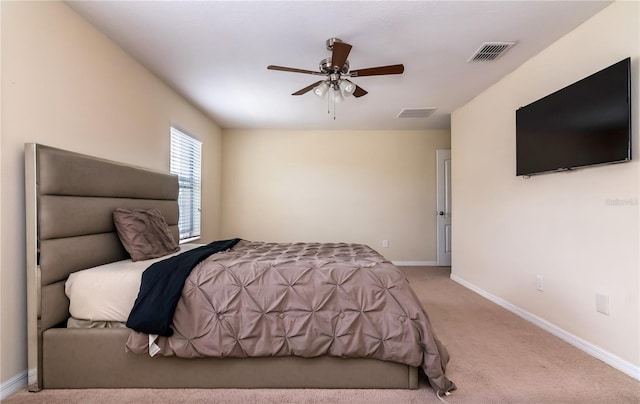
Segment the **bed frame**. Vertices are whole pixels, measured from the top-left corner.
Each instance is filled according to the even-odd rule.
[[[69,302],[64,292],[64,283],[70,273],[95,266],[129,258],[119,240],[112,221],[112,211],[116,208],[159,208],[178,239],[178,182],[176,176],[36,144],[25,144],[25,176],[27,243],[28,359],[30,372],[29,389],[34,392],[44,388],[366,388],[391,388],[414,389],[418,387],[418,368],[397,363],[372,359],[348,359],[324,356],[315,358],[286,357],[185,359],[174,357],[152,357],[125,352],[124,346],[130,331],[124,328],[84,329],[65,328],[69,314]]]

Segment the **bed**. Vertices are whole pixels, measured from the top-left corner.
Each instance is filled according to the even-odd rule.
[[[336,356],[314,351],[298,356],[291,350],[278,355],[264,353],[258,356],[244,355],[218,355],[203,357],[179,357],[172,351],[151,357],[145,350],[147,335],[122,327],[82,328],[70,327],[70,302],[64,290],[70,275],[106,264],[131,261],[119,238],[113,222],[113,211],[120,208],[149,210],[158,209],[174,238],[178,240],[178,182],[176,176],[36,144],[25,144],[25,177],[27,245],[28,353],[31,391],[47,388],[390,388],[415,389],[418,385],[418,364],[410,365],[391,360],[340,354]],[[442,394],[456,388],[444,375],[448,354],[434,334],[424,348],[431,353],[427,370],[429,383]],[[261,246],[242,239],[238,246],[253,245],[253,253],[238,253],[237,246],[209,257],[219,265],[223,256],[232,261],[240,256],[251,256]],[[159,336],[153,341],[165,349],[169,344],[168,336]],[[269,248],[282,255],[281,247],[271,243]],[[294,243],[287,248],[304,255]],[[393,266],[383,258],[377,265]],[[283,261],[282,266],[289,271],[289,263]],[[281,321],[285,312],[275,313]],[[263,265],[247,262],[249,266]],[[339,248],[353,248],[340,244]],[[318,244],[310,248],[324,248]]]

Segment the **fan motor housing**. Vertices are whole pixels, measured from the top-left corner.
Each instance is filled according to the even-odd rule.
[[[349,70],[349,62],[345,60],[345,64],[344,64],[341,69],[337,70],[334,69],[332,63],[332,58],[330,57],[322,60],[319,64],[319,68],[321,72],[325,74],[336,73],[347,74]]]

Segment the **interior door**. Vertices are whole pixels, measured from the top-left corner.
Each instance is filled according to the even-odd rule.
[[[436,150],[437,170],[437,209],[436,213],[437,217],[437,266],[451,266],[451,246],[451,157],[451,150]]]

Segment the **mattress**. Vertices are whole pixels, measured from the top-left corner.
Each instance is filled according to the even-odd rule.
[[[98,266],[70,274],[65,284],[65,292],[70,301],[69,311],[71,316],[68,322],[68,327],[77,327],[86,328],[123,326],[118,324],[126,322],[140,289],[141,277],[146,268],[154,263],[200,246],[200,244],[182,244],[178,252],[158,258],[141,261],[124,260]]]

